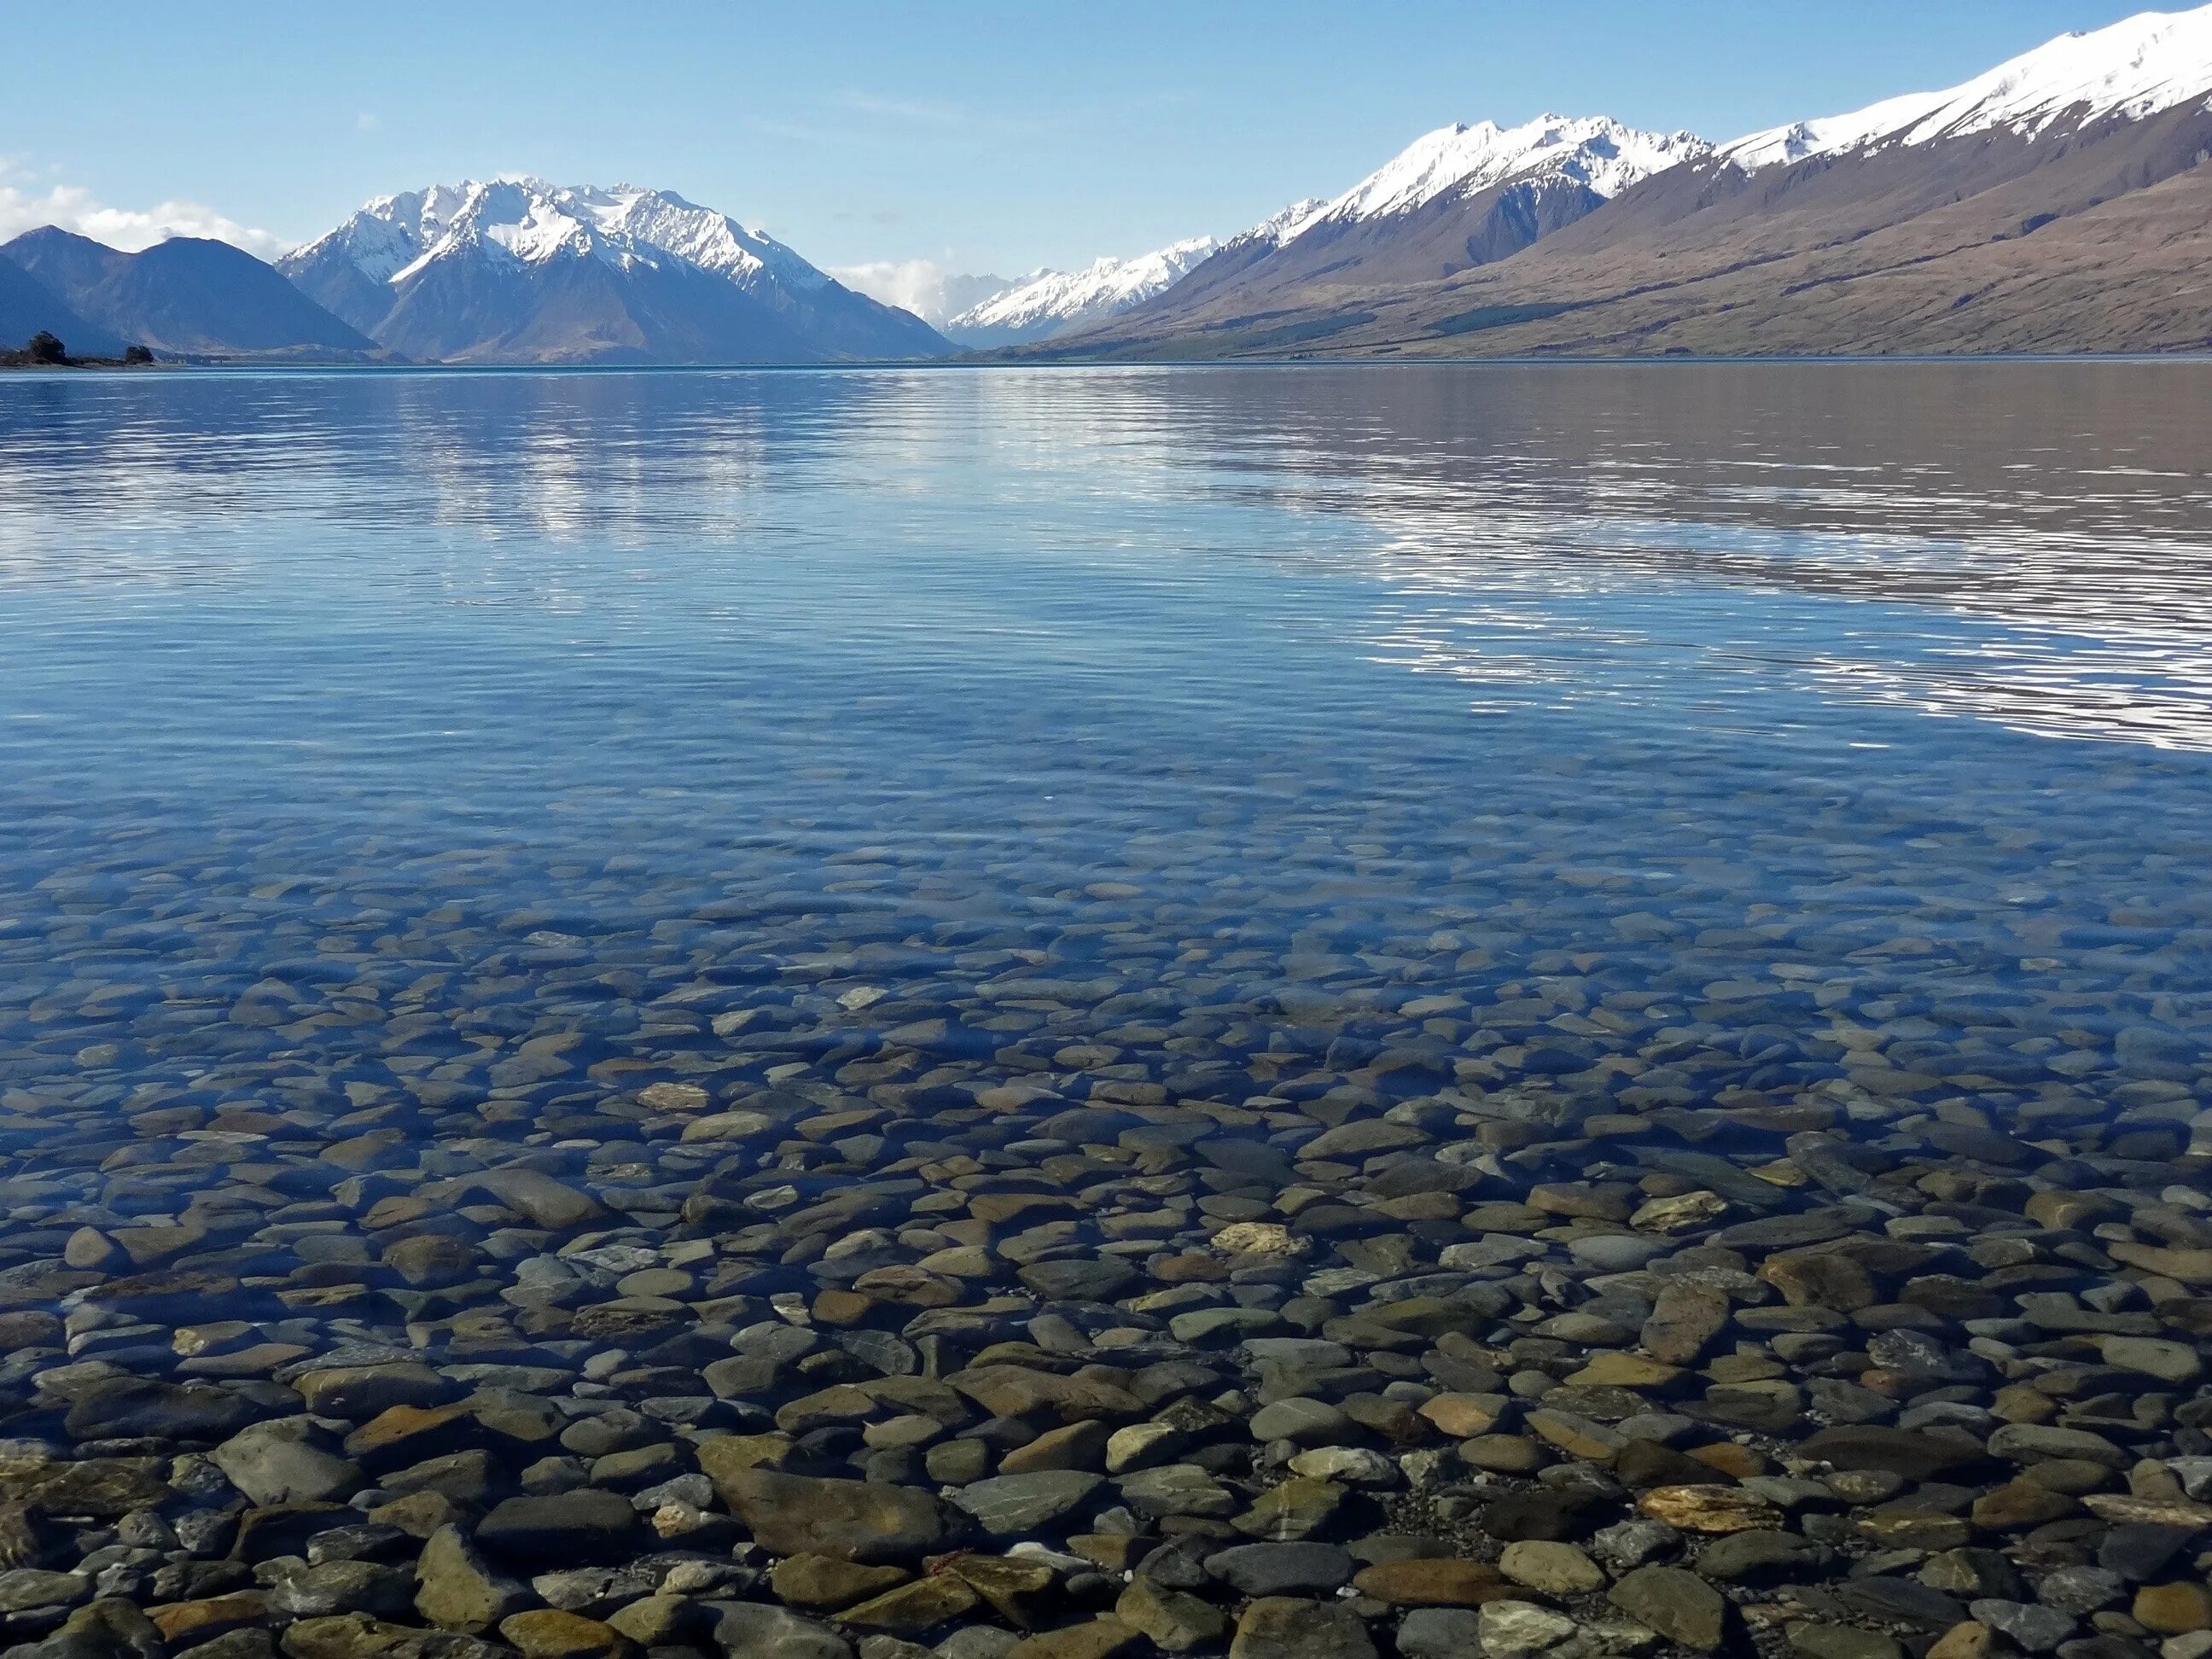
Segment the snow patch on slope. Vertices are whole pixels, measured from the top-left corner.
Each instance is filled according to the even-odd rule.
[[[1334,204],[1331,198],[1310,198],[1293,204],[1225,243],[1224,252],[1233,251],[1255,245],[1279,246],[1296,238],[1328,210]]]
[[[2136,119],[2212,94],[2212,5],[2181,13],[2142,13],[2095,32],[2066,34],[1953,88],[1887,100],[1861,111],[1756,132],[1723,147],[1720,155],[1748,170],[1882,144],[1917,145],[2002,129],[2035,137],[2064,122],[2070,126],[2114,116]]]

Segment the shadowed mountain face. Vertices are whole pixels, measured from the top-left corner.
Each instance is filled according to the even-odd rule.
[[[6,258],[0,257],[0,348],[17,349],[41,331],[54,335],[74,354],[87,356],[118,355],[125,343],[71,310],[51,289]]]
[[[764,234],[670,194],[628,186],[560,188],[531,179],[505,179],[434,187],[374,201],[338,228],[279,263],[299,289],[392,350],[418,360],[465,362],[648,364],[842,362],[940,356],[951,348],[921,319],[845,288]]]
[[[0,254],[57,294],[70,309],[112,337],[177,355],[357,356],[374,351],[374,343],[301,293],[271,267],[227,242],[178,237],[137,253],[125,252],[50,226],[28,233],[0,247]]]
[[[610,364],[759,361],[811,361],[822,355],[765,303],[705,273],[679,267],[622,273],[596,258],[567,258],[538,269],[460,261],[433,265],[399,290],[396,302],[379,325],[379,336],[395,349],[418,360],[467,362],[598,362]]]

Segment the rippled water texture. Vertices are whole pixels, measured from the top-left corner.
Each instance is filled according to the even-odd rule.
[[[1513,1097],[1535,1119],[1812,1095],[1876,1115],[1907,1098],[1969,1121],[2191,1120],[2205,1075],[2212,679],[2212,367],[2125,364],[614,374],[185,374],[0,380],[0,1144],[16,1224],[58,1215],[123,1142],[145,1143],[145,1209],[268,1137],[473,1133],[592,1141],[592,1179],[673,1209],[684,1174],[620,1133],[654,1082],[929,1091],[1030,1079],[1072,1097],[1231,1103],[1329,1091]]]

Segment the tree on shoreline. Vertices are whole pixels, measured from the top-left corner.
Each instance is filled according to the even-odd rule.
[[[44,366],[58,366],[67,363],[67,355],[63,342],[51,332],[42,330],[33,335],[25,346],[25,355],[29,363]]]

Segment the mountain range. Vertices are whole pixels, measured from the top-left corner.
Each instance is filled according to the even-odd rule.
[[[1149,253],[1003,282],[893,264],[849,268],[843,283],[758,228],[661,190],[556,185],[523,176],[465,181],[380,198],[271,267],[224,243],[179,238],[130,254],[49,227],[0,246],[0,344],[45,330],[92,355],[139,343],[171,356],[484,363],[802,363],[930,359],[963,350],[1011,359],[1189,360],[1217,357],[2152,351],[2212,348],[2212,4],[2063,36],[1958,86],[1790,123],[1718,144],[1590,116],[1438,127],[1347,190],[1298,202],[1236,235],[1188,237]],[[939,327],[884,298],[896,294],[928,311]]]
[[[1176,360],[1247,356],[1447,356],[2153,351],[2212,348],[2212,286],[2202,279],[2212,239],[2212,5],[2178,14],[2146,13],[2093,33],[2065,35],[1959,86],[1778,127],[1714,147],[1682,134],[1664,142],[1602,124],[1540,121],[1532,129],[1433,133],[1351,191],[1319,210],[1304,204],[1227,244],[1174,288],[1098,325],[1025,349],[1030,356]],[[1422,200],[1427,185],[1477,152],[1498,155],[1510,173],[1474,166]]]
[[[562,187],[524,177],[434,187],[375,199],[331,232],[280,260],[277,268],[306,294],[389,350],[415,360],[464,363],[699,363],[813,362],[935,356],[949,350],[945,341],[916,317],[850,290],[764,233],[671,193],[632,186]]]

